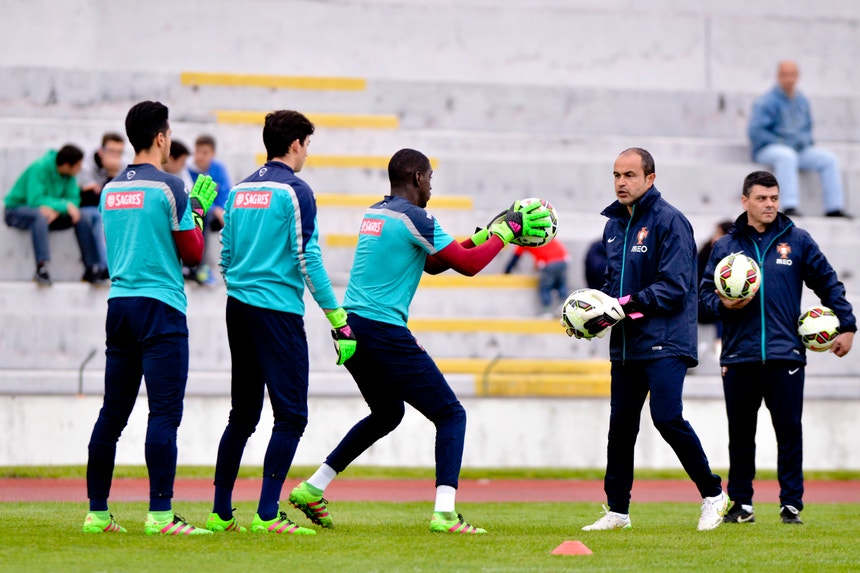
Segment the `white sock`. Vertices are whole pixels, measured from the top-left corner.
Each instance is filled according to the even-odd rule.
[[[455,504],[456,488],[449,486],[441,485],[437,487],[434,512],[454,512],[455,508]]]
[[[331,482],[336,477],[337,473],[331,467],[326,464],[322,464],[319,468],[307,481],[307,483],[319,489],[324,491]]]
[[[753,507],[752,505],[742,504],[741,507],[743,510],[749,513],[753,513]]]

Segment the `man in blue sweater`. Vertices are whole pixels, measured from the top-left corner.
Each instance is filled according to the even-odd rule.
[[[810,105],[806,97],[795,89],[799,74],[797,64],[792,61],[782,61],[778,66],[777,85],[755,102],[750,119],[748,130],[753,161],[772,167],[780,188],[780,199],[785,213],[790,216],[799,216],[800,199],[798,181],[798,170],[813,170],[818,172],[821,180],[825,213],[829,217],[848,217],[844,210],[844,196],[838,159],[833,153],[814,145],[812,133],[812,119]]]

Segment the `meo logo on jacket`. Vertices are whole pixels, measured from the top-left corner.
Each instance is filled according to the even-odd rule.
[[[648,251],[648,247],[645,245],[643,245],[643,241],[648,237],[649,232],[647,227],[642,227],[639,231],[636,236],[637,244],[631,247],[631,252],[636,252],[645,253]]]
[[[786,243],[779,243],[776,248],[777,254],[779,252],[780,258],[776,259],[776,264],[783,265],[791,266],[793,262],[789,257],[791,251],[791,247]]]

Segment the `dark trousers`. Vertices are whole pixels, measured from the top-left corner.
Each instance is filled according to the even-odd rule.
[[[464,446],[466,419],[465,411],[435,363],[406,327],[397,326],[367,319],[350,313],[348,322],[357,339],[356,354],[344,364],[350,372],[370,409],[370,414],[355,425],[329,455],[325,463],[339,473],[379,439],[392,431],[399,425],[405,412],[404,402],[410,404],[436,426],[435,460],[436,464],[436,485],[458,486]]]
[[[804,490],[802,466],[803,449],[802,436],[802,414],[805,373],[803,364],[784,360],[764,363],[749,363],[725,366],[723,382],[729,429],[729,452],[730,466],[728,480],[728,494],[735,503],[752,504],[756,446],[755,437],[760,406],[763,400],[770,413],[777,442],[777,471],[780,488],[780,501],[782,505],[791,505],[800,510],[804,509],[802,499]]]
[[[297,446],[307,424],[307,404],[309,369],[308,349],[303,319],[300,315],[261,308],[245,304],[232,297],[228,297],[226,312],[227,330],[232,362],[231,407],[227,426],[220,441],[215,473],[215,486],[232,489],[236,480],[245,446],[260,420],[266,388],[273,410],[274,424],[263,464],[263,476],[283,483],[293,460]]]
[[[655,427],[674,451],[685,470],[697,487],[702,498],[718,495],[721,491],[721,478],[712,472],[698,437],[690,425],[682,416],[682,390],[687,368],[685,361],[680,358],[671,357],[647,361],[611,362],[611,408],[609,428],[607,466],[604,486],[610,510],[619,513],[628,513],[634,472],[634,448],[640,426],[641,409],[650,390],[650,412]]]
[[[188,371],[188,333],[185,314],[161,301],[145,297],[109,298],[106,325],[106,356],[104,401],[90,439],[87,472],[88,497],[92,500],[107,500],[110,492],[117,442],[128,421],[138,394],[142,377],[146,385],[149,413],[145,443],[145,458],[150,480],[150,510],[170,510],[170,500],[173,496],[177,454],[176,438],[183,411],[183,403]]]

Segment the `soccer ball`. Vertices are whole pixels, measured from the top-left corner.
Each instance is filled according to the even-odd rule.
[[[723,258],[716,266],[714,273],[714,281],[719,292],[728,299],[744,299],[753,297],[761,286],[761,274],[758,264],[751,258],[741,253],[733,253]]]
[[[808,349],[817,352],[822,352],[830,348],[839,334],[839,320],[832,310],[823,306],[813,306],[802,313],[798,320],[798,333],[804,346]]]
[[[584,335],[583,338],[592,338],[598,334],[589,332],[585,328],[585,323],[601,314],[601,310],[602,300],[595,295],[595,289],[584,288],[572,292],[568,297],[563,305],[562,318],[562,325],[567,329],[573,329]]]
[[[541,237],[524,235],[513,239],[512,244],[527,247],[538,247],[546,245],[556,236],[558,223],[558,218],[556,210],[548,201],[538,198],[526,198],[514,202],[514,209],[518,211],[536,201],[540,201],[541,205],[536,211],[549,211],[552,226],[540,228],[546,232],[546,237]],[[487,227],[504,219],[506,212],[503,212],[493,221]]]

